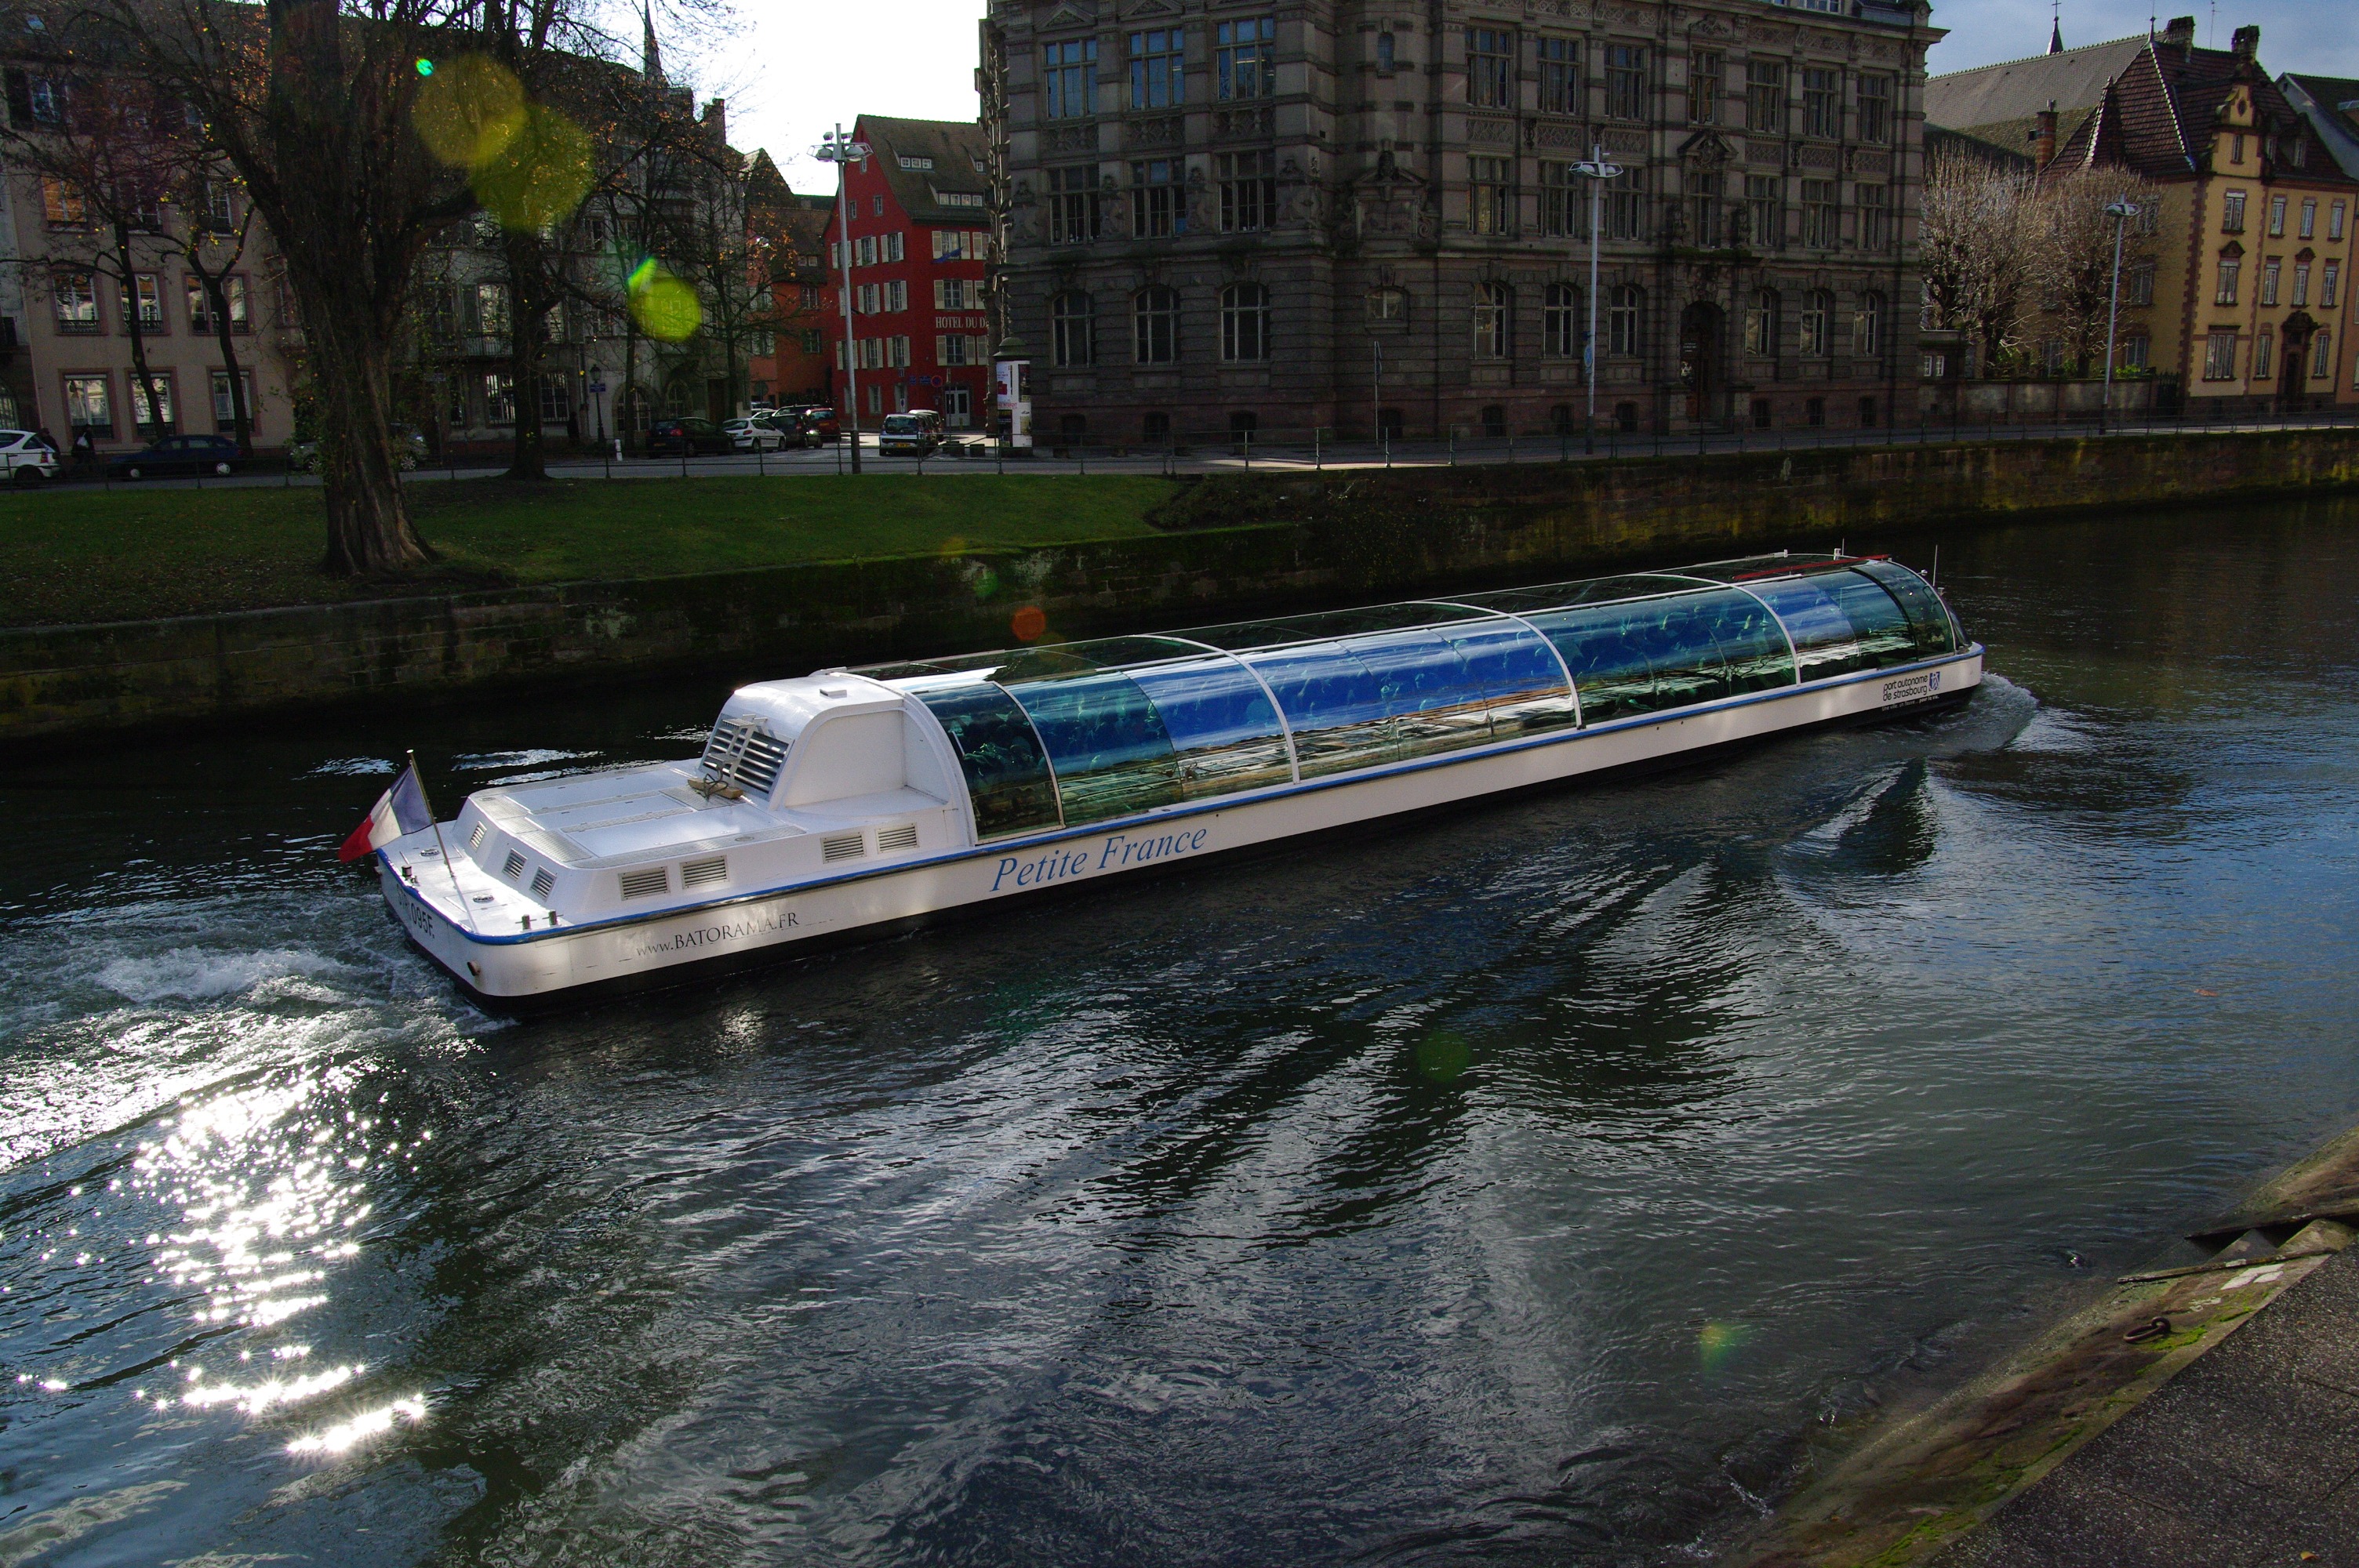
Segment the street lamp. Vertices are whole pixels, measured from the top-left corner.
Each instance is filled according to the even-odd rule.
[[[1593,144],[1592,159],[1571,165],[1573,172],[1592,180],[1591,247],[1587,329],[1583,353],[1587,387],[1587,401],[1584,453],[1593,453],[1596,392],[1595,342],[1598,306],[1600,223],[1603,184],[1624,173],[1623,168],[1606,161],[1599,146]]]
[[[864,161],[872,153],[870,145],[849,138],[840,125],[826,135],[813,155],[821,160],[836,164],[839,169],[838,219],[842,282],[840,300],[845,333],[846,398],[853,473],[862,472],[856,368],[858,350],[854,320],[852,273],[853,252],[848,189],[849,163]]]
[[[2099,435],[2106,434],[2110,410],[2110,394],[2114,374],[2121,266],[2126,222],[2140,211],[2139,205],[2125,196],[2108,204],[2103,211],[2116,219],[2116,232],[2114,254],[2103,398],[2101,405]]]

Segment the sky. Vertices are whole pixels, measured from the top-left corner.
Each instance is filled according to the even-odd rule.
[[[666,38],[666,63],[677,80],[692,80],[702,96],[728,99],[732,142],[742,148],[766,147],[797,191],[832,191],[832,171],[808,156],[825,131],[863,113],[907,117],[973,120],[978,112],[973,80],[984,0],[867,0],[863,4],[816,4],[811,0],[739,0],[727,25],[708,27],[705,38]],[[2158,24],[2193,6],[2200,44],[2226,48],[2234,27],[2256,22],[2262,28],[2261,61],[2273,72],[2293,70],[2359,78],[2359,26],[2349,0],[2230,0],[2214,14],[2210,0],[2062,0],[2061,25],[2067,47],[2143,34],[2152,15]],[[2045,51],[2050,23],[2050,0],[1936,0],[1935,22],[1951,35],[1932,50],[1930,67],[1936,74]]]

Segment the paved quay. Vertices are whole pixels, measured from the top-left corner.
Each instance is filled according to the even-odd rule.
[[[2277,1564],[2359,1565],[2359,1251],[2345,1251],[2319,1266],[2126,1414],[1994,1511],[1982,1527],[1929,1560],[1939,1568],[2273,1568]]]
[[[2263,1568],[2310,1563],[2359,1568],[2359,1129],[2269,1179],[2240,1206],[2188,1234],[2198,1261],[2174,1261],[2120,1277],[2105,1294],[1933,1405],[1871,1429],[1727,1559],[1751,1568]]]

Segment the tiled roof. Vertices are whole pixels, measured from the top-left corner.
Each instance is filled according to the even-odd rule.
[[[979,205],[945,202],[939,198],[945,193],[987,198],[989,186],[981,166],[987,151],[980,123],[900,119],[864,114],[858,118],[858,135],[870,145],[897,203],[915,221],[985,227],[986,209]]]
[[[2359,176],[2359,80],[2288,72],[2279,78],[2279,83],[2287,92],[2289,99],[2325,135],[2345,172]]]
[[[1927,122],[1950,129],[1971,130],[2030,117],[2053,104],[2060,111],[2089,110],[2101,101],[2105,86],[2147,46],[2147,38],[2134,37],[1931,77],[1925,85]]]
[[[2304,178],[2338,182],[2345,178],[2320,135],[2253,59],[2230,51],[2186,48],[2156,38],[2146,42],[2129,64],[2106,88],[2098,109],[2060,147],[2056,167],[2125,167],[2157,179],[2182,178],[2199,171],[2223,103],[2240,83],[2252,92],[2256,130],[2265,138],[2280,138],[2287,150],[2271,155],[2280,173],[2297,167]]]

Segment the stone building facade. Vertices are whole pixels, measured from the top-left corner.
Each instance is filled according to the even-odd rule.
[[[1519,433],[1583,427],[1593,194],[1574,166],[1598,148],[1625,171],[1602,192],[1596,320],[1597,423],[1636,431],[1875,423],[1915,416],[1918,381],[1916,236],[1925,49],[1940,37],[1924,6],[1861,0],[1665,4],[1616,0],[995,0],[983,27],[983,110],[1003,232],[996,292],[1008,357],[1027,360],[1035,429],[1044,442],[1134,445],[1253,429],[1268,438]]]

